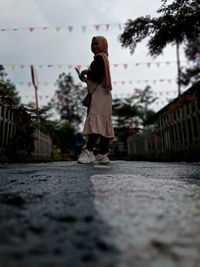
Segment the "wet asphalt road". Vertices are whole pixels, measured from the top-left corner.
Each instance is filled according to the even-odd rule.
[[[64,162],[17,165],[0,165],[0,267],[91,267],[196,267],[200,267],[200,163],[166,163],[113,161],[109,166],[80,165],[75,162]]]

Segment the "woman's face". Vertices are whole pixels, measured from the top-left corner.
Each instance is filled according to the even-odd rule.
[[[91,49],[94,54],[96,54],[100,51],[100,47],[98,41],[95,39],[92,40]]]

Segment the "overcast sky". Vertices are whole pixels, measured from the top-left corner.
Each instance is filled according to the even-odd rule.
[[[139,44],[134,54],[131,55],[129,49],[121,48],[118,38],[123,29],[123,24],[129,19],[134,19],[138,17],[147,15],[158,16],[157,11],[161,4],[161,0],[154,0],[150,1],[144,0],[68,0],[2,0],[0,2],[0,64],[4,65],[9,78],[15,83],[23,102],[26,103],[33,101],[34,91],[33,86],[28,86],[27,82],[31,82],[29,65],[32,64],[36,67],[40,83],[39,93],[40,97],[40,105],[46,104],[53,95],[56,88],[55,83],[59,74],[63,72],[72,74],[76,82],[78,82],[75,71],[71,66],[80,65],[82,69],[86,68],[92,60],[93,56],[90,49],[90,45],[92,37],[98,35],[102,35],[107,38],[109,45],[109,54],[113,84],[113,96],[126,97],[134,93],[134,88],[138,88],[142,89],[147,85],[151,86],[158,100],[153,106],[154,110],[158,110],[168,103],[168,99],[171,99],[177,96],[177,92],[176,77],[177,73],[176,58],[176,48],[170,46],[165,49],[163,55],[154,59],[148,55],[148,51],[145,42]],[[186,64],[182,49],[181,54],[182,65]],[[98,30],[94,25],[101,26]]]

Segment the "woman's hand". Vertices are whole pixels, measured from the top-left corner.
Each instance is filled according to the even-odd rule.
[[[87,80],[87,77],[84,77],[87,75],[88,71],[89,70],[83,70],[80,75],[80,80],[84,82],[88,81]]]

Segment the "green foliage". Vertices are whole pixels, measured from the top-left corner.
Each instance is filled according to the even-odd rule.
[[[73,151],[74,151],[75,140],[76,136],[76,131],[73,125],[70,124],[66,122],[53,121],[49,120],[42,120],[40,124],[40,130],[44,133],[50,136],[52,140],[53,146],[60,149],[61,151],[61,153],[69,153]]]
[[[137,106],[134,105],[133,101],[133,97],[129,98],[121,99],[118,98],[113,100],[113,111],[114,123],[115,127],[120,128],[127,127],[134,128],[132,127],[137,128],[139,123],[138,118],[139,112]]]
[[[116,128],[122,128],[126,127],[130,129],[134,129],[134,131],[138,131],[144,124],[145,120],[146,120],[155,113],[155,112],[150,109],[149,110],[149,105],[151,105],[157,98],[154,97],[150,86],[146,86],[143,90],[141,89],[135,89],[134,93],[130,98],[120,99],[118,98],[113,100],[113,110],[114,124]]]
[[[189,41],[185,48],[185,52],[187,59],[193,62],[193,66],[189,68],[188,67],[181,70],[181,77],[180,81],[183,85],[187,85],[191,82],[193,84],[200,80],[200,37],[197,37],[199,38]]]
[[[150,16],[136,18],[135,20],[128,20],[126,24],[124,32],[120,35],[119,39],[123,47],[129,47],[132,53],[135,51],[137,44],[147,37],[149,37],[148,46],[149,51],[152,56],[156,56],[162,53],[167,44],[181,43],[183,42],[187,43],[191,41],[191,40],[195,40],[200,33],[200,2],[195,0],[174,0],[171,4],[166,4],[170,1],[164,0],[161,8],[157,11],[163,15],[155,18],[151,18]]]
[[[16,90],[16,88],[14,84],[8,79],[6,79],[7,74],[5,73],[4,68],[1,64],[0,66],[0,101],[2,104],[9,105],[19,105],[20,103],[20,96],[19,98],[18,93]]]
[[[120,99],[118,98],[113,100],[113,111],[114,125],[115,135],[117,140],[112,149],[113,154],[120,158],[125,158],[127,153],[126,144],[128,136],[132,135],[138,132],[144,126],[145,122],[149,117],[154,115],[156,113],[150,109],[149,106],[151,104],[157,99],[153,97],[153,92],[150,87],[151,86],[146,86],[143,90],[139,89],[135,89],[134,93],[131,98]],[[123,145],[123,150],[122,148]]]
[[[58,112],[60,116],[61,120],[68,122],[70,124],[72,124],[78,128],[79,124],[83,121],[84,113],[84,109],[82,105],[82,97],[85,93],[85,90],[74,84],[74,80],[70,74],[66,75],[67,74],[63,73],[59,75],[57,82],[58,89],[55,94],[55,98],[52,100],[51,104],[55,107]]]
[[[57,134],[59,139],[59,143],[58,145],[60,148],[62,153],[68,153],[74,151],[75,141],[76,135],[76,131],[74,127],[70,124],[65,122],[66,123],[61,124],[59,130],[58,129]]]

